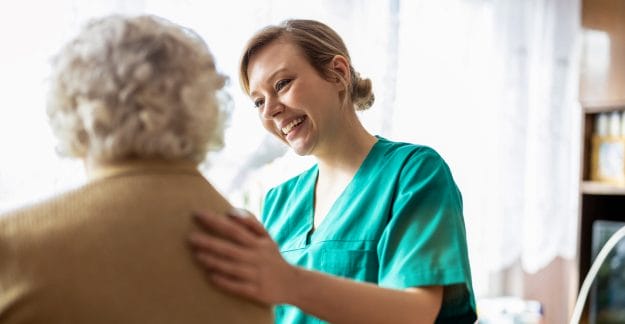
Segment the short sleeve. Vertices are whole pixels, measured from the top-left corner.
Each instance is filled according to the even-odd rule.
[[[474,314],[475,304],[473,297],[471,279],[466,240],[466,235],[462,211],[462,198],[446,163],[434,150],[426,147],[420,147],[405,160],[400,172],[390,218],[377,247],[379,259],[379,286],[402,289],[412,287],[436,285],[445,286],[442,311],[455,313]],[[451,306],[456,310],[445,309]]]

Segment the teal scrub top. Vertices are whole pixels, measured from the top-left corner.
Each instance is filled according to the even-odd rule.
[[[435,285],[444,286],[443,301],[436,323],[475,323],[476,311],[469,264],[461,195],[444,160],[432,148],[413,144],[394,142],[378,136],[376,142],[351,181],[335,202],[317,229],[313,231],[314,190],[318,174],[317,165],[269,191],[264,200],[262,220],[269,233],[279,246],[282,254],[287,261],[298,266],[359,281],[374,283],[383,287],[401,289],[412,287]],[[275,309],[276,323],[327,323],[289,305],[278,305]]]

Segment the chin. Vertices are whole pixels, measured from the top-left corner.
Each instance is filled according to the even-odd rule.
[[[312,155],[313,151],[312,147],[310,147],[299,145],[290,145],[289,143],[289,145],[294,152],[298,155],[301,156],[305,156]]]
[[[309,152],[295,149],[292,150],[298,155],[301,156],[306,156],[311,154]]]
[[[291,142],[287,141],[286,138],[281,139],[298,155],[301,156],[305,156],[312,155],[315,148],[315,142],[312,138],[308,137],[299,137],[295,139]]]

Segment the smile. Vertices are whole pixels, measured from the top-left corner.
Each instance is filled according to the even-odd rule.
[[[288,135],[293,129],[294,128],[303,122],[305,118],[304,117],[301,117],[297,118],[292,121],[284,127],[281,130],[284,135]]]

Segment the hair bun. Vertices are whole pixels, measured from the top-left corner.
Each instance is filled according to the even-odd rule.
[[[356,110],[360,111],[368,109],[372,106],[375,100],[375,97],[372,91],[372,84],[371,80],[367,78],[363,79],[360,76],[358,72],[355,72],[352,83],[352,93],[351,97]]]

